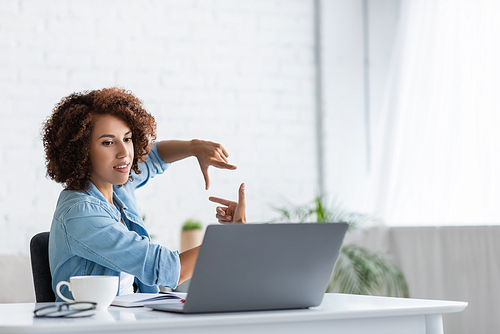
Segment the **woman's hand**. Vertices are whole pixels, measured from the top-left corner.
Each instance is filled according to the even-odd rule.
[[[222,145],[217,143],[212,142],[193,139],[191,142],[191,150],[193,154],[197,159],[199,163],[202,173],[204,177],[207,191],[209,189],[210,183],[208,172],[208,167],[211,165],[215,167],[225,169],[229,169],[233,170],[237,168],[237,167],[228,163],[228,154]]]
[[[245,193],[244,195],[245,186],[243,182],[239,189],[238,202],[231,201],[215,197],[209,197],[210,201],[218,203],[224,205],[225,207],[220,206],[216,208],[216,217],[220,223],[238,222],[242,223],[246,223],[246,212]]]

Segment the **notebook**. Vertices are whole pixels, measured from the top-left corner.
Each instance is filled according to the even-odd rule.
[[[185,299],[187,293],[181,292],[161,292],[157,293],[134,293],[123,295],[116,296],[110,306],[126,307],[127,308],[142,307],[146,304],[159,303],[171,302],[176,301],[181,301]]]
[[[233,224],[211,225],[207,227],[185,301],[149,304],[144,305],[154,310],[184,313],[201,313],[290,309],[309,308],[320,304],[325,293],[348,226],[346,223],[272,223],[268,224]]]

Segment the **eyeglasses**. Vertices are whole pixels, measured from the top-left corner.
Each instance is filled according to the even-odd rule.
[[[93,315],[94,313],[81,313],[88,311],[95,310],[97,304],[93,302],[76,302],[72,303],[64,303],[51,305],[47,306],[34,310],[35,317],[54,318],[60,318],[64,317],[73,318],[88,317]]]

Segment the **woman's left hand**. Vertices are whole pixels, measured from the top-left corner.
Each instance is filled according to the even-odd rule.
[[[227,169],[233,170],[237,168],[236,166],[229,164],[227,159],[229,155],[222,145],[217,143],[212,142],[193,139],[191,142],[191,147],[193,154],[197,159],[204,177],[206,186],[206,190],[208,190],[210,185],[210,181],[208,173],[208,167],[211,165],[218,168]]]
[[[224,205],[225,207],[220,206],[216,208],[216,217],[220,223],[226,223],[233,222],[246,223],[246,211],[245,192],[244,194],[245,186],[243,182],[239,189],[238,202],[231,201],[216,197],[209,197],[210,201],[218,203]]]

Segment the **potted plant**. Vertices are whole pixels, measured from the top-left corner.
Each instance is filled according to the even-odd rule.
[[[193,248],[197,246],[201,245],[203,238],[203,228],[202,224],[198,221],[191,219],[187,219],[184,223],[182,227],[180,252]]]
[[[337,292],[353,294],[398,296],[403,297],[409,297],[409,289],[403,273],[392,261],[390,255],[380,252],[373,252],[361,246],[354,244],[344,244],[341,248],[332,277],[326,292]],[[331,209],[325,208],[323,197],[317,197],[312,204],[298,206],[274,207],[281,214],[280,221],[315,222],[344,222],[349,224],[348,232],[358,228],[362,223],[376,219],[368,214],[347,211],[342,209],[337,205]]]

